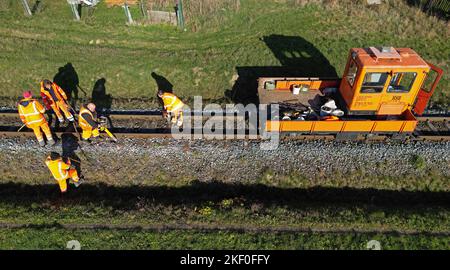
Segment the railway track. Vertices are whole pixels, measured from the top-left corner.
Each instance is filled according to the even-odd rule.
[[[161,113],[156,111],[147,112],[143,111],[135,111],[133,112],[112,112],[107,115],[112,130],[117,138],[173,138],[171,130],[166,121],[162,117]],[[353,140],[369,142],[372,141],[381,141],[400,140],[405,142],[424,141],[432,141],[437,142],[450,141],[450,115],[426,115],[417,118],[419,122],[415,132],[406,136],[398,135],[382,135],[372,134],[362,135]],[[34,137],[33,131],[24,128],[21,132],[16,132],[20,127],[21,122],[16,111],[13,110],[5,112],[0,112],[0,137]],[[336,136],[332,134],[303,134],[290,133],[286,134],[280,134],[280,138],[292,140],[324,140],[329,141],[336,140]],[[203,138],[208,139],[208,134],[202,132],[198,130],[191,130],[191,132],[177,138],[186,139],[199,139]],[[257,135],[249,135],[247,130],[244,136],[230,136],[225,139],[236,139],[261,140],[261,136]],[[63,133],[74,132],[69,124],[68,128],[55,128],[56,135],[61,136]],[[195,121],[201,118],[203,123],[210,117],[193,113],[190,118]],[[236,119],[236,116],[230,114],[224,116],[224,120],[229,119]],[[238,134],[235,130],[231,134]],[[200,136],[197,134],[203,134],[204,136]],[[152,123],[157,123],[152,126]]]

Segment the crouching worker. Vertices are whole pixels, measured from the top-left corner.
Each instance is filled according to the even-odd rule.
[[[45,109],[37,100],[33,99],[31,91],[27,91],[23,93],[24,99],[20,100],[18,104],[18,109],[19,115],[22,121],[27,127],[32,129],[38,141],[40,146],[45,146],[44,138],[41,130],[43,131],[47,139],[49,145],[54,145],[56,141],[54,141],[49,127],[47,121],[44,116]]]
[[[162,99],[164,106],[164,108],[163,115],[168,117],[172,124],[177,124],[180,128],[183,124],[183,111],[182,111],[184,104],[178,97],[173,94],[168,92],[164,92],[160,89],[158,92],[158,97]]]
[[[86,105],[81,106],[78,119],[79,125],[82,129],[82,139],[87,142],[91,137],[95,138],[100,136],[100,131],[104,131],[113,141],[117,142],[117,138],[110,132],[106,126],[106,122],[103,121],[97,117],[96,109],[96,105],[93,103],[89,103]]]
[[[67,180],[71,178],[74,182],[75,187],[77,187],[81,184],[83,176],[81,180],[75,168],[72,169],[70,159],[67,159],[66,163],[60,155],[60,154],[55,152],[51,152],[47,158],[45,162],[47,166],[51,172],[56,181],[58,182],[61,192],[64,193],[67,191]]]
[[[96,107],[94,103],[89,103],[86,105],[81,106],[79,113],[78,119],[79,125],[82,129],[82,138],[83,140],[87,140],[92,137],[95,138],[99,136],[100,131],[99,129],[101,128],[97,118]]]

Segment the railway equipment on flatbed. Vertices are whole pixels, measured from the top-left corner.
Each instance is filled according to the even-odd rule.
[[[258,88],[259,104],[279,104],[280,114],[275,116],[260,124],[266,131],[286,133],[307,134],[332,134],[339,138],[351,138],[361,135],[409,135],[415,131],[418,121],[417,116],[422,115],[444,71],[434,65],[425,61],[413,49],[387,47],[379,48],[372,47],[368,48],[351,48],[342,80],[341,79],[264,77],[259,79]],[[292,110],[296,111],[293,115]]]

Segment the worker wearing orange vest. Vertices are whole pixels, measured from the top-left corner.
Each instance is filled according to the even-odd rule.
[[[94,138],[99,136],[99,129],[101,128],[97,118],[96,109],[96,107],[94,103],[88,103],[87,105],[81,106],[79,113],[78,119],[79,125],[82,129],[82,138],[83,140],[87,140],[92,137],[94,137]]]
[[[158,95],[162,100],[164,105],[164,109],[163,114],[164,114],[168,113],[169,118],[171,118],[171,122],[174,124],[176,123],[178,126],[182,126],[183,122],[183,114],[182,109],[184,105],[184,104],[178,97],[173,94],[168,92],[164,92],[161,90],[158,91]]]
[[[41,128],[44,133],[50,146],[51,145],[55,144],[49,127],[47,121],[44,116],[45,109],[37,100],[33,99],[31,91],[27,91],[23,93],[24,99],[20,100],[18,104],[18,109],[19,115],[22,121],[27,127],[32,129],[38,141],[40,146],[45,146],[45,143]]]
[[[42,98],[47,110],[53,109],[60,123],[64,122],[63,114],[62,116],[61,111],[62,111],[67,119],[72,122],[74,121],[74,117],[69,111],[69,106],[67,102],[67,97],[63,89],[56,84],[48,80],[43,80],[41,83],[41,94]]]
[[[75,168],[71,168],[71,164],[70,159],[67,159],[67,162],[64,162],[62,157],[57,152],[51,152],[47,158],[45,163],[51,172],[56,181],[58,182],[61,192],[64,193],[67,191],[67,179],[72,179],[74,182],[74,184],[77,188],[81,184],[83,176],[79,177],[77,172]]]

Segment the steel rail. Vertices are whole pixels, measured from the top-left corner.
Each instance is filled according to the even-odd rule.
[[[141,138],[145,139],[158,138],[174,138],[171,133],[169,128],[150,129],[140,128],[115,128],[113,131],[117,138]],[[406,142],[421,141],[431,141],[435,142],[446,141],[450,141],[450,130],[446,132],[433,132],[434,127],[431,123],[432,128],[431,132],[418,131],[414,135],[401,139]],[[149,121],[162,120],[162,115],[154,112],[148,113],[148,112],[128,114],[125,112],[113,112],[107,115],[112,121],[117,120],[127,120],[131,121],[136,120]],[[329,141],[336,140],[335,134],[290,134],[280,133],[280,139],[287,140],[325,140]],[[21,132],[17,132],[19,127],[9,126],[0,127],[0,137],[34,137],[32,130],[25,130]],[[444,126],[448,128],[450,121],[450,116],[436,115],[438,116],[429,115],[417,117],[417,120],[430,126],[430,123],[444,122]],[[366,141],[364,142],[395,140],[385,135],[370,134],[370,136],[362,136],[355,141]],[[233,136],[224,136],[225,139],[232,140],[244,139],[251,140],[262,140],[261,136],[251,136],[247,135],[238,137],[236,134]],[[190,139],[209,139],[208,134],[198,135],[202,132],[198,132],[195,134],[188,134],[175,138]],[[12,110],[7,112],[0,112],[0,119],[5,118],[17,118],[18,124],[20,120],[17,113]],[[237,119],[235,115],[229,114],[224,114],[225,120],[229,118]],[[71,133],[66,131],[56,131],[55,133],[59,136],[65,133]],[[199,115],[194,114],[191,117],[195,120]],[[201,118],[212,117],[207,115]]]

